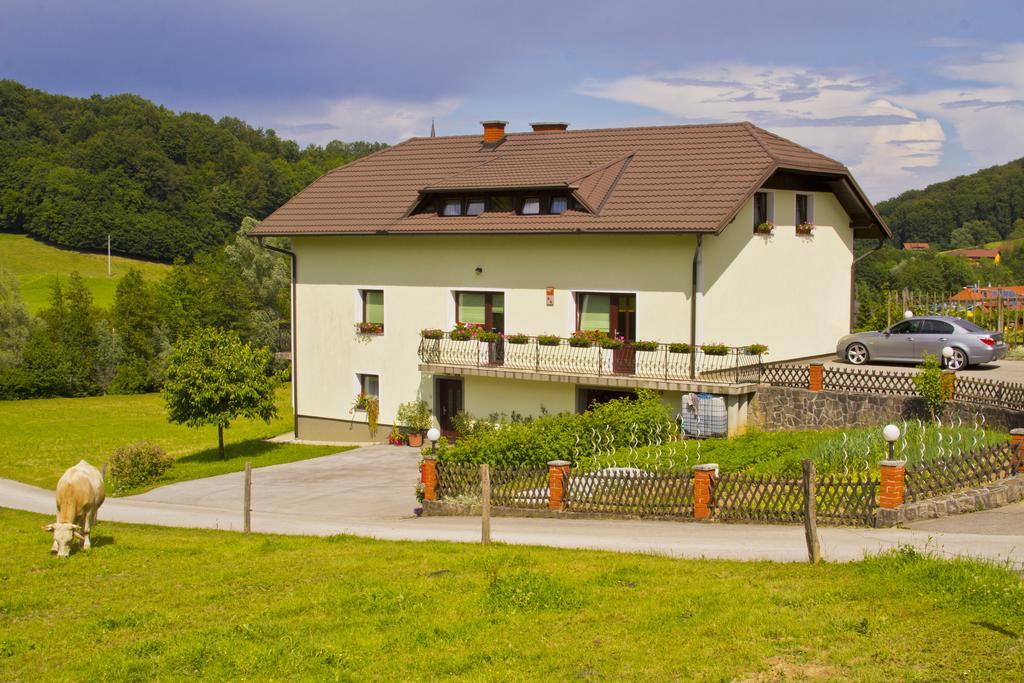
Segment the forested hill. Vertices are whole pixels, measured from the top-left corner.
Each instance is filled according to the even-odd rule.
[[[105,248],[108,233],[117,252],[165,260],[191,256],[205,248],[221,245],[236,232],[243,216],[264,217],[314,179],[331,169],[386,146],[381,143],[333,141],[324,147],[312,146],[302,149],[293,141],[279,139],[273,131],[256,129],[235,118],[214,119],[203,114],[174,112],[131,94],[106,97],[73,98],[30,89],[14,81],[0,79],[0,231],[23,232],[59,245],[80,249]]]
[[[963,242],[979,242],[994,241],[1008,236],[1014,229],[1013,223],[1024,217],[1024,158],[1009,163],[984,169],[973,174],[930,185],[922,190],[912,190],[877,205],[879,211],[893,229],[897,242],[928,242],[942,247],[963,246]],[[990,234],[970,240],[962,233],[956,238],[953,233],[968,223],[968,232]],[[993,236],[987,227],[998,234]]]

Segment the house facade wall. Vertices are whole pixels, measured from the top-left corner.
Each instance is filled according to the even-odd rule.
[[[380,424],[391,425],[399,403],[422,399],[434,409],[433,378],[420,373],[417,353],[420,329],[454,327],[456,291],[497,291],[505,294],[505,331],[568,336],[575,330],[576,292],[636,293],[636,338],[666,342],[690,341],[691,275],[696,236],[679,234],[579,235],[462,235],[303,236],[292,239],[297,256],[295,369],[300,438],[326,439],[336,431],[338,441],[367,439],[362,412],[351,410],[361,373],[379,376]],[[814,196],[815,236],[808,238],[794,236],[792,192],[775,192],[775,234],[768,238],[753,235],[750,202],[720,236],[704,236],[703,341],[742,345],[758,342],[771,346],[770,361],[828,352],[848,327],[852,235],[848,218],[831,193]],[[477,416],[516,412],[537,417],[542,407],[551,413],[576,410],[577,384],[476,377],[464,377],[464,409]],[[361,320],[361,289],[379,289],[384,291],[384,335],[357,335],[354,325]],[[554,305],[546,305],[547,287],[554,288]],[[678,393],[665,399],[678,406]]]
[[[390,236],[325,236],[293,238],[293,248],[298,258],[296,290],[297,336],[295,344],[297,402],[302,436],[302,417],[365,422],[365,414],[350,409],[358,390],[357,373],[380,376],[380,423],[390,424],[400,403],[420,399],[433,406],[433,381],[418,371],[419,330],[430,327],[449,329],[455,324],[455,291],[499,291],[505,294],[505,330],[511,333],[570,335],[575,326],[576,291],[636,293],[637,338],[676,341],[689,340],[691,272],[695,238],[689,235]],[[542,404],[549,412],[575,411],[575,385],[466,377],[464,385],[464,409],[476,415],[514,411],[537,416]],[[360,289],[384,290],[384,335],[358,335],[353,325],[361,319]],[[554,287],[554,306],[546,306],[546,287]]]
[[[774,231],[770,236],[754,235],[751,201],[719,235],[704,238],[704,272],[703,341],[739,345],[760,342],[769,346],[768,361],[803,358],[832,352],[839,337],[849,332],[853,236],[848,215],[832,193],[812,193],[815,230],[812,236],[800,236],[795,233],[795,192],[774,190]]]

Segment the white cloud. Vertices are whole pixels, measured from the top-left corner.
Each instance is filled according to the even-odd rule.
[[[688,121],[722,121],[748,119],[848,164],[874,199],[887,197],[905,189],[980,167],[1006,162],[1024,154],[1024,43],[1007,44],[979,53],[970,53],[968,41],[941,38],[931,41],[930,46],[957,49],[957,53],[933,64],[932,72],[939,85],[907,92],[900,83],[882,80],[854,69],[834,72],[803,67],[730,63],[703,65],[672,72],[636,75],[608,81],[586,80],[576,88],[579,93],[648,107]],[[962,164],[943,164],[948,141],[955,140],[967,157],[968,169]]]
[[[365,97],[355,97],[334,101],[292,103],[285,110],[262,116],[262,120],[273,121],[272,127],[283,137],[292,138],[302,144],[327,142],[332,139],[384,141],[394,143],[410,137],[429,135],[432,117],[438,119],[448,116],[460,106],[460,100],[448,98],[420,102],[387,100]]]
[[[915,184],[916,171],[940,164],[945,135],[937,117],[920,114],[887,94],[891,85],[860,74],[832,72],[792,66],[770,66],[729,63],[691,68],[669,73],[633,76],[611,81],[587,80],[576,89],[582,94],[646,106],[691,121],[720,121],[749,120],[847,163],[873,197],[880,198]]]

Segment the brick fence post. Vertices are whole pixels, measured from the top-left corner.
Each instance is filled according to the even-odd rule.
[[[423,485],[423,492],[424,500],[433,501],[437,499],[436,486],[437,488],[437,466],[436,459],[426,455],[421,462],[421,482]]]
[[[563,502],[566,482],[568,477],[570,462],[562,460],[556,460],[548,462],[549,474],[549,509],[555,511],[561,511],[563,508]]]
[[[823,387],[823,364],[819,363],[813,363],[809,365],[809,374],[808,389],[813,392],[821,391]]]
[[[1010,430],[1011,440],[1011,446],[1017,458],[1017,472],[1024,475],[1024,428],[1015,428]]]
[[[711,501],[711,487],[712,479],[718,469],[718,465],[713,463],[694,465],[693,494],[693,515],[695,519],[708,519],[711,513],[710,509]]]
[[[894,509],[900,507],[905,501],[905,460],[882,460],[880,464],[881,476],[880,507],[884,509]]]

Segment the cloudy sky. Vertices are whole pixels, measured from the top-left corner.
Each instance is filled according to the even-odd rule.
[[[445,1],[166,0],[3,0],[0,27],[0,76],[50,91],[78,95],[136,92],[170,108],[238,117],[304,143],[362,139],[392,142],[428,133],[432,117],[440,134],[475,133],[480,119],[507,118],[511,130],[528,130],[529,120],[567,120],[574,128],[695,122],[749,120],[846,162],[875,201],[908,189],[1024,156],[1024,1],[953,2],[940,0],[723,2],[621,0],[474,2]]]

